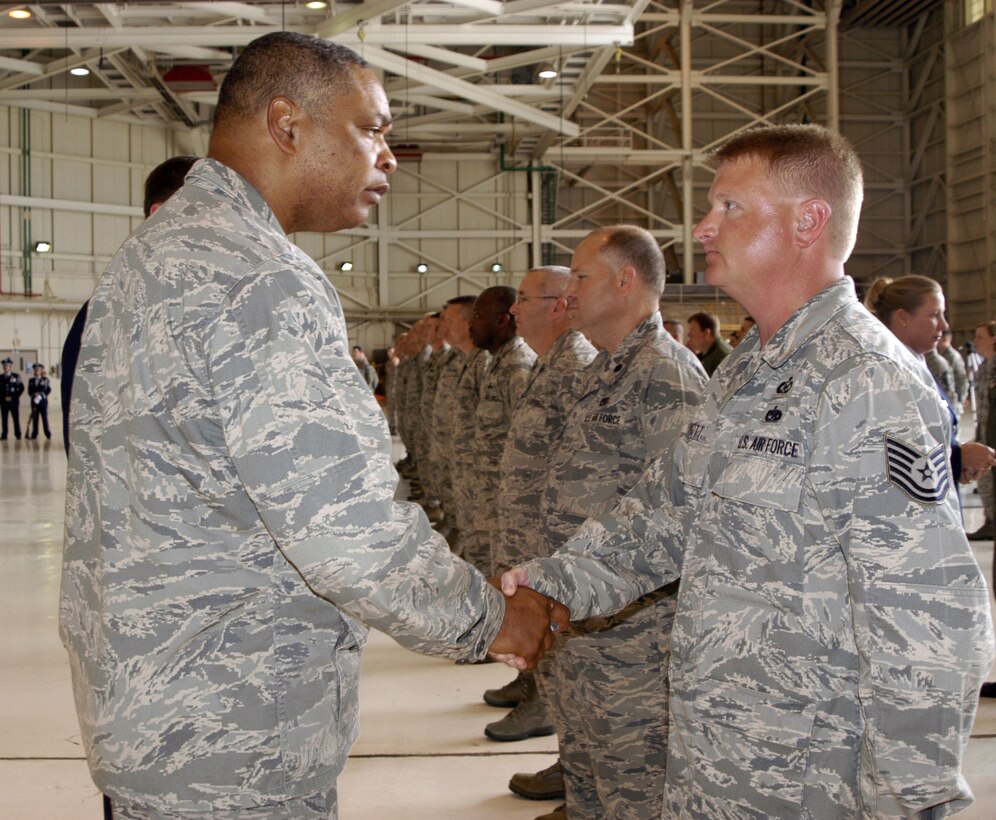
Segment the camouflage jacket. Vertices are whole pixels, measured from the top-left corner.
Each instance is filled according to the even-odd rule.
[[[536,354],[520,336],[513,336],[494,353],[481,384],[480,397],[474,416],[475,437],[474,458],[474,469],[471,475],[474,497],[474,526],[477,531],[494,531],[496,524],[495,508],[498,502],[501,460],[513,413],[529,378],[530,372],[536,360]]]
[[[432,421],[433,435],[430,446],[430,459],[436,472],[440,495],[445,510],[452,513],[453,504],[452,497],[453,492],[452,483],[454,457],[453,440],[457,387],[467,356],[462,350],[452,347],[442,365],[437,383],[432,411]]]
[[[853,282],[846,277],[810,300],[761,348],[755,331],[721,365],[680,439],[673,462],[657,462],[611,515],[587,523],[560,555],[528,565],[536,587],[566,602],[575,617],[613,610],[683,572],[672,639],[670,743],[666,795],[668,817],[939,817],[963,808],[973,799],[960,767],[978,703],[978,688],[994,657],[987,588],[962,529],[948,461],[949,413],[909,351],[856,301]]]
[[[678,343],[664,330],[660,312],[654,312],[629,333],[613,352],[602,351],[587,370],[579,398],[569,413],[561,447],[551,461],[542,501],[542,519],[547,550],[559,549],[587,518],[607,513],[637,481],[652,459],[669,455],[680,430],[684,413],[698,402],[708,377],[693,352]]]
[[[77,710],[91,773],[99,789],[122,802],[173,811],[235,810],[270,805],[330,788],[357,733],[357,668],[367,622],[411,648],[457,658],[482,657],[499,626],[504,604],[481,575],[453,556],[416,506],[394,502],[396,480],[384,418],[352,360],[339,298],[320,268],[288,240],[261,195],[236,173],[211,159],[194,166],[183,189],[127,240],[100,279],[91,304],[74,386],[60,616],[61,637],[69,652]]]
[[[489,352],[476,347],[466,358],[457,382],[452,424],[453,469],[452,475],[456,522],[459,530],[470,531],[475,527],[472,518],[474,501],[473,478],[476,470],[475,459],[475,449],[476,443],[474,418],[479,401],[481,384],[492,359]]]
[[[497,564],[496,571],[507,569],[546,552],[538,520],[541,496],[553,456],[557,449],[569,410],[578,398],[585,368],[595,358],[596,350],[579,331],[569,329],[559,337],[548,351],[537,359],[525,389],[515,409],[501,460],[498,505],[499,520],[493,544]]]

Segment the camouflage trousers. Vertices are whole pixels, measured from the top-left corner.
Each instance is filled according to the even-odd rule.
[[[675,610],[675,596],[652,593],[612,618],[587,620],[561,637],[554,651],[536,670],[540,695],[556,727],[566,790],[567,816],[573,820],[660,820],[663,811],[668,735],[668,684],[669,638]]]
[[[302,797],[288,799],[280,803],[246,809],[214,812],[165,812],[140,806],[122,804],[116,801],[112,802],[113,816],[114,820],[338,820],[337,801],[337,791],[334,784],[328,792]]]

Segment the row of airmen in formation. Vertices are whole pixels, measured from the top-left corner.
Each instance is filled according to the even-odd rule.
[[[414,494],[457,553],[492,577],[558,550],[587,519],[605,516],[655,462],[672,452],[710,376],[730,350],[706,318],[693,317],[693,332],[708,330],[704,344],[680,345],[658,311],[664,269],[652,237],[637,227],[619,226],[595,231],[578,246],[570,269],[546,265],[527,272],[518,288],[491,287],[479,295],[452,298],[439,313],[428,314],[397,340],[395,355],[388,358],[387,415],[409,453],[398,468],[413,482]],[[669,638],[675,613],[676,583],[644,595],[615,615],[576,622],[534,672],[522,672],[507,686],[484,693],[490,705],[515,707],[504,719],[488,725],[484,732],[495,741],[558,733],[560,760],[540,773],[514,775],[509,788],[527,798],[566,798],[566,804],[537,820],[580,818],[658,818],[663,808],[659,785],[666,772]],[[628,287],[609,287],[605,272],[630,264],[638,275]],[[926,362],[959,399],[951,366],[943,368],[929,357]],[[777,469],[754,480],[783,488],[787,472]],[[769,449],[799,445],[784,438],[772,438]],[[780,421],[781,413],[775,405],[764,421]],[[746,339],[753,323],[749,316],[739,331]],[[777,388],[787,395],[793,388],[791,377]]]
[[[658,307],[664,281],[662,260],[654,238],[638,228],[622,226],[594,232],[577,247],[572,271],[562,267],[539,267],[526,274],[518,288],[496,287],[450,300],[439,314],[426,316],[396,342],[400,363],[388,386],[388,409],[410,456],[403,469],[417,476],[430,516],[439,518],[452,548],[488,575],[497,575],[530,559],[552,554],[591,516],[609,512],[655,458],[672,451],[687,409],[698,402],[708,377],[695,354],[666,332]],[[516,706],[504,719],[488,725],[485,734],[498,741],[558,732],[561,762],[535,775],[517,775],[510,787],[528,797],[555,797],[567,790],[570,817],[660,816],[667,735],[667,652],[676,588],[670,585],[640,598],[617,615],[576,623],[535,673],[523,672],[508,686],[484,694],[490,704]],[[639,275],[624,287],[608,287],[601,272],[609,257],[621,265],[637,262]]]

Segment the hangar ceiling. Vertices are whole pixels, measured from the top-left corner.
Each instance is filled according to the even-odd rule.
[[[908,163],[891,146],[880,152],[871,143],[910,117],[908,64],[937,0],[421,0],[363,0],[309,8],[305,2],[71,3],[0,6],[0,106],[151,124],[207,137],[218,86],[238,49],[265,32],[287,29],[333,39],[356,48],[383,76],[396,120],[391,140],[405,173],[424,199],[403,217],[379,215],[370,227],[345,233],[352,249],[365,242],[375,246],[375,290],[353,307],[365,316],[399,317],[446,293],[445,280],[424,285],[420,297],[392,293],[387,271],[397,273],[391,250],[412,251],[416,237],[441,241],[482,237],[481,230],[425,224],[442,196],[472,206],[476,190],[492,190],[501,176],[517,178],[507,189],[528,196],[527,214],[511,211],[494,224],[495,251],[476,253],[471,264],[438,253],[437,267],[453,280],[479,286],[486,280],[472,272],[517,247],[530,246],[531,261],[565,261],[578,238],[599,224],[618,220],[639,223],[659,237],[675,280],[695,282],[696,248],[691,236],[712,174],[701,163],[705,151],[735,132],[759,123],[812,121],[858,131],[873,166],[872,205],[901,194]],[[910,233],[911,214],[886,204],[860,246],[855,271],[902,273],[903,238]],[[421,160],[441,160],[479,170],[444,184]],[[325,249],[314,254],[331,267],[338,251]],[[26,20],[7,16],[15,7],[31,13]]]

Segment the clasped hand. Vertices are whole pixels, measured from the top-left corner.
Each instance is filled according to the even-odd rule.
[[[505,615],[500,629],[489,650],[489,655],[494,659],[520,669],[533,669],[543,655],[552,645],[554,634],[568,625],[570,617],[569,610],[562,604],[523,585],[511,590],[505,590]],[[493,578],[489,581],[495,586],[501,588],[499,579]]]

